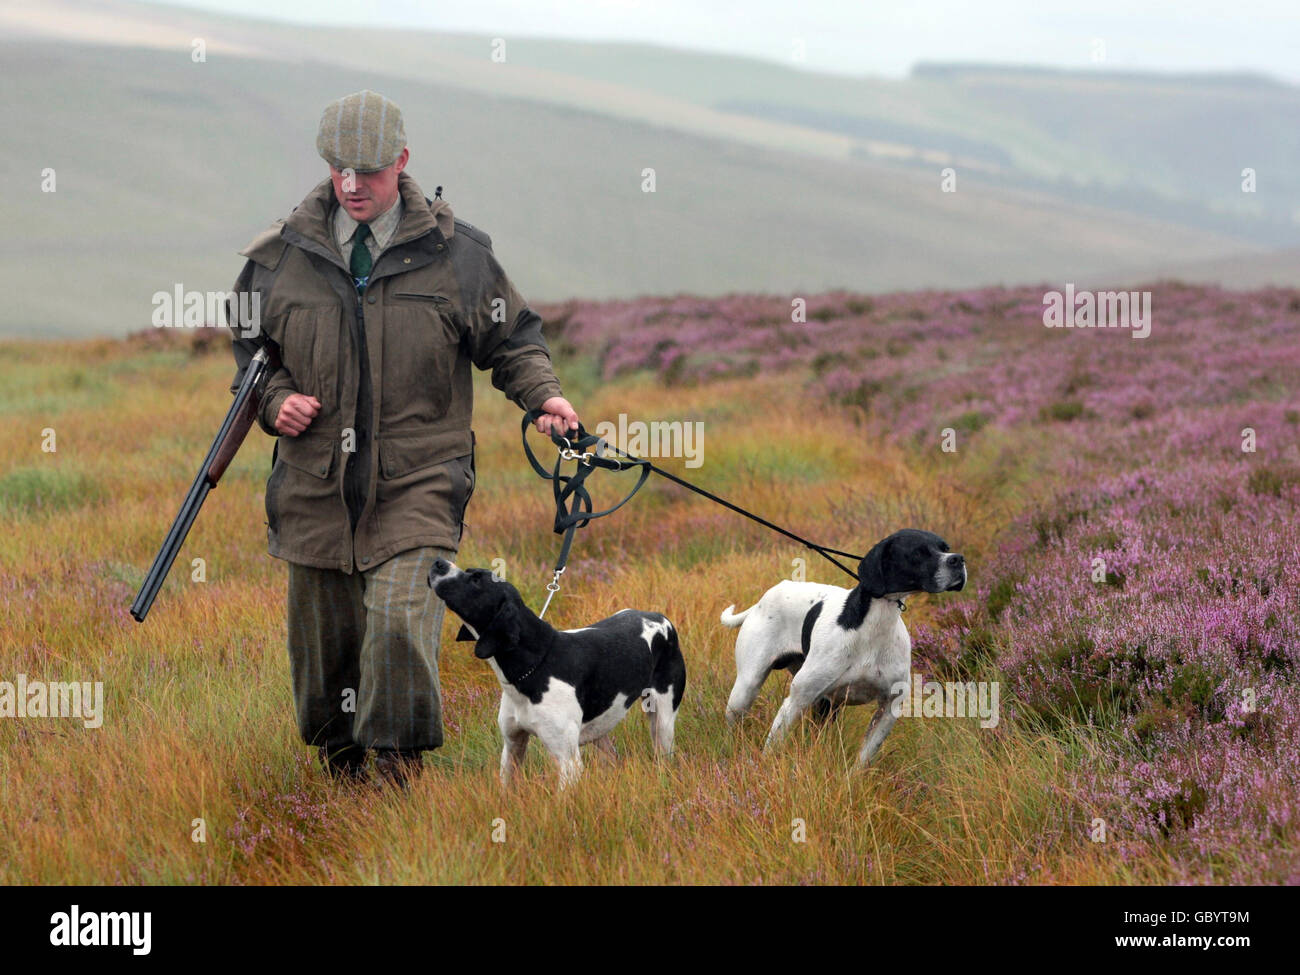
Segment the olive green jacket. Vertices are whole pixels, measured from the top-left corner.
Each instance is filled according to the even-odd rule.
[[[359,295],[330,234],[330,213],[336,204],[330,179],[323,180],[285,220],[277,221],[240,252],[247,260],[233,291],[257,296],[241,305],[261,313],[243,321],[239,300],[226,303],[237,370],[232,389],[237,389],[251,356],[267,338],[276,343],[282,365],[268,378],[257,423],[278,440],[265,497],[270,555],[312,567],[367,570],[401,551],[424,546],[458,549],[465,506],[474,487],[471,364],[492,372],[492,383],[525,410],[561,393],[542,334],[540,317],[527,306],[495,258],[487,234],[454,217],[443,199],[429,200],[405,172],[398,179],[405,212],[386,250],[376,259],[363,296]],[[278,436],[273,423],[285,399],[295,391],[317,397],[322,409],[303,434]]]

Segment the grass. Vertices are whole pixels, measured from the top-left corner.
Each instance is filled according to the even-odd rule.
[[[748,604],[805,557],[810,580],[842,583],[838,570],[792,543],[658,479],[621,512],[582,531],[551,618],[572,627],[629,605],[666,611],[681,630],[689,677],[672,760],[654,762],[644,724],[635,713],[616,731],[617,766],[590,755],[583,780],[560,795],[552,767],[533,744],[523,778],[508,792],[497,783],[496,681],[446,620],[441,664],[448,740],[408,794],[325,783],[293,727],[285,638],[285,566],[264,553],[262,494],[271,443],[255,431],[201,514],[146,624],[133,623],[126,609],[226,407],[231,365],[226,359],[144,352],[125,343],[66,343],[0,358],[0,389],[24,369],[74,391],[44,413],[11,397],[0,402],[0,502],[10,526],[0,539],[0,679],[103,681],[106,720],[95,730],[73,720],[0,720],[0,832],[13,838],[0,858],[0,883],[301,884],[376,883],[1151,883],[1174,876],[1159,853],[1125,861],[1087,839],[1092,813],[1072,797],[1071,774],[1099,754],[1087,725],[1006,721],[990,732],[971,721],[901,720],[869,772],[850,771],[871,711],[856,707],[824,730],[806,726],[774,757],[760,749],[788,678],[774,676],[745,723],[728,729],[721,711],[734,674],[732,633],[716,616],[728,602]],[[988,450],[943,454],[889,445],[850,411],[790,409],[783,378],[762,375],[665,390],[643,375],[601,387],[589,362],[574,362],[572,395],[587,421],[631,416],[705,418],[705,464],[689,471],[672,458],[662,464],[826,545],[860,552],[892,528],[911,523],[944,533],[979,567],[1003,527],[1041,491],[1050,438],[986,429]],[[549,491],[519,456],[518,414],[483,378],[476,414],[479,482],[459,562],[474,566],[505,558],[507,575],[537,607],[559,539],[550,533]],[[915,600],[908,612],[912,624],[929,620],[941,603],[976,597],[970,593]],[[40,431],[57,430],[58,451],[41,453]],[[195,558],[205,559],[207,582],[190,581]],[[614,485],[596,477],[597,505]]]

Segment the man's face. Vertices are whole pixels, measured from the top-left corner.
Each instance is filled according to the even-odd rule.
[[[336,198],[348,214],[359,223],[367,223],[390,208],[398,197],[398,178],[409,158],[409,150],[404,148],[401,154],[393,164],[382,170],[365,173],[350,173],[331,166],[330,173]]]

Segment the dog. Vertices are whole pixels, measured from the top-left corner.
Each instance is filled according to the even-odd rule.
[[[584,628],[559,631],[531,612],[514,586],[483,569],[463,570],[443,559],[434,561],[428,580],[436,595],[472,630],[463,627],[457,639],[476,639],[475,656],[488,661],[503,688],[497,721],[504,740],[500,771],[502,783],[506,785],[522,763],[530,736],[537,736],[558,764],[562,788],[576,780],[583,768],[578,746],[591,742],[612,755],[614,746],[608,736],[638,701],[648,716],[653,749],[659,757],[672,753],[676,715],[685,690],[686,670],[675,626],[662,614],[627,609]]]
[[[756,605],[734,614],[734,604],[722,612],[721,621],[726,627],[740,627],[735,648],[737,675],[727,703],[726,717],[733,724],[749,709],[771,671],[788,668],[794,677],[765,742],[764,751],[771,751],[802,713],[816,704],[821,716],[836,716],[842,706],[873,701],[879,704],[857,758],[858,769],[869,765],[897,719],[890,703],[905,692],[911,675],[911,640],[901,617],[904,598],[921,592],[938,593],[963,589],[968,575],[964,556],[952,552],[940,535],[908,528],[880,540],[858,564],[858,585],[851,589],[829,585],[784,581],[769,589]]]

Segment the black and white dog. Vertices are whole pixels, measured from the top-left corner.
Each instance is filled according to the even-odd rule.
[[[921,592],[937,593],[963,589],[967,576],[964,556],[950,552],[945,540],[931,532],[906,528],[879,541],[859,563],[857,586],[850,590],[830,585],[784,581],[769,589],[757,604],[737,614],[730,605],[721,615],[723,625],[740,628],[735,648],[737,676],[727,704],[727,720],[734,723],[749,709],[770,672],[786,668],[795,675],[766,740],[765,751],[776,745],[803,712],[815,704],[833,713],[846,704],[879,703],[858,757],[858,768],[869,764],[896,720],[891,703],[910,683],[911,641],[901,616],[903,598]]]
[[[490,663],[503,689],[497,721],[504,739],[500,773],[504,784],[523,761],[530,735],[536,735],[559,765],[561,785],[570,783],[581,773],[580,745],[592,742],[607,752],[614,748],[607,737],[638,701],[648,716],[653,748],[659,755],[671,754],[676,716],[685,688],[685,665],[675,628],[664,615],[627,609],[582,629],[559,631],[530,612],[515,587],[484,569],[463,570],[439,558],[430,571],[429,586],[475,633],[463,628],[457,639],[478,639],[474,654]]]

